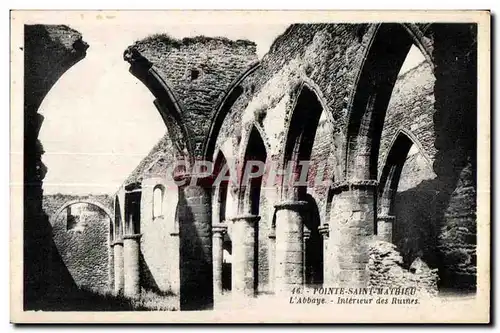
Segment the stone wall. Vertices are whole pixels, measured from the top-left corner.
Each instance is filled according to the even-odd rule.
[[[24,30],[24,174],[24,222],[23,234],[24,255],[23,260],[24,309],[37,309],[39,302],[52,298],[61,297],[75,287],[67,270],[62,263],[52,240],[50,223],[42,208],[42,181],[47,170],[40,159],[44,148],[38,139],[38,135],[43,121],[43,116],[38,113],[38,109],[45,96],[59,78],[66,70],[85,57],[88,46],[83,40],[80,33],[66,26],[56,25],[25,25]],[[66,286],[66,291],[61,295],[51,295],[51,289],[55,286]]]
[[[72,277],[78,287],[103,293],[109,291],[108,278],[108,257],[110,248],[108,239],[109,235],[109,217],[101,211],[88,211],[87,209],[83,220],[79,220],[76,227],[68,229],[67,220],[66,216],[59,218],[52,228],[52,236],[57,249],[64,263]],[[75,216],[78,220],[81,216]]]

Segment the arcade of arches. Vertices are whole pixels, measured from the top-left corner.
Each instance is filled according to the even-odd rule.
[[[413,276],[403,283],[419,287],[420,276],[427,289],[476,291],[476,26],[471,24],[299,24],[290,26],[274,43],[260,62],[253,42],[201,37],[176,40],[160,35],[139,41],[125,50],[124,59],[130,63],[130,72],[147,86],[167,128],[165,136],[118,190],[114,199],[114,224],[110,235],[113,260],[110,289],[137,298],[143,288],[177,293],[181,309],[211,309],[221,295],[230,292],[233,297],[247,298],[266,293],[283,293],[298,285],[331,285],[366,286],[387,283],[383,265],[393,265]],[[184,171],[165,172],[177,161],[214,161],[216,173],[241,173],[250,161],[261,161],[268,165],[291,165],[298,174],[300,161],[312,160],[313,167],[307,175],[307,186],[295,186],[285,182],[270,184],[259,177],[248,181],[212,183],[213,177],[191,182],[197,175]],[[421,52],[422,62],[405,72],[400,71],[410,53]],[[380,255],[400,258],[391,263],[380,260]],[[183,185],[172,188],[173,180],[186,180]],[[234,163],[237,171],[223,166]]]

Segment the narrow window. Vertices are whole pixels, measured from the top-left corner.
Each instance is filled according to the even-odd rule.
[[[163,216],[163,192],[162,187],[158,186],[154,188],[153,195],[153,219],[159,217]]]

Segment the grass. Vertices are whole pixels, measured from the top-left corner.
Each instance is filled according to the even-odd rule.
[[[119,295],[115,295],[110,292],[97,291],[82,288],[57,296],[54,294],[43,298],[30,306],[30,310],[55,311],[175,311],[179,309],[177,296],[169,292],[163,293],[157,293],[152,291],[142,290],[140,298],[134,299]]]

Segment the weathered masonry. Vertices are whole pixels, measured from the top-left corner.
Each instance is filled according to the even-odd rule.
[[[138,41],[125,50],[124,59],[130,63],[130,72],[149,89],[167,132],[116,193],[110,245],[114,264],[110,268],[113,292],[137,298],[143,289],[177,293],[182,310],[212,309],[222,294],[230,292],[235,299],[251,298],[264,293],[285,293],[298,285],[361,286],[396,284],[426,289],[474,292],[476,287],[476,79],[477,33],[475,24],[298,24],[288,27],[259,62],[254,42],[203,37],[176,40],[160,34]],[[297,174],[302,161],[313,161],[305,187],[282,182],[270,184],[259,178],[237,183],[212,181],[225,166],[234,163],[240,173],[252,161],[261,161],[269,165],[293,165]],[[216,173],[210,177],[189,173],[189,166],[200,161],[214,162]],[[419,50],[425,60],[410,71],[400,72],[411,48]],[[387,274],[388,267],[401,273],[397,281]],[[180,160],[188,167],[167,172]]]
[[[130,64],[130,72],[147,86],[165,123],[167,133],[119,190],[115,199],[116,222],[115,245],[123,255],[125,284],[116,284],[115,290],[137,296],[141,287],[169,290],[179,294],[181,309],[211,309],[220,294],[230,290],[233,297],[253,297],[261,293],[281,293],[299,285],[380,285],[386,279],[377,259],[390,253],[408,285],[423,286],[438,279],[433,272],[438,271],[440,289],[473,291],[476,285],[475,218],[476,192],[476,27],[468,24],[302,24],[292,26],[274,42],[268,54],[258,63],[252,42],[200,37],[175,40],[160,34],[137,42],[125,51],[124,57]],[[309,186],[292,187],[284,183],[266,187],[260,178],[249,182],[212,184],[210,179],[188,184],[193,175],[183,171],[166,172],[177,160],[214,162],[218,171],[230,161],[244,168],[247,162],[256,160],[279,165],[306,160],[316,162],[314,172],[309,174]],[[423,54],[425,61],[402,75],[398,75],[412,45]],[[187,185],[172,189],[172,179],[188,179]],[[328,182],[311,181],[319,175]]]
[[[43,122],[43,116],[37,112],[43,100],[56,81],[72,66],[85,57],[88,46],[83,40],[80,33],[65,26],[57,25],[25,25],[24,30],[24,148],[24,194],[23,247],[23,286],[24,294],[23,301],[25,310],[36,309],[39,301],[50,295],[56,299],[77,288],[61,259],[52,239],[52,232],[50,222],[42,207],[42,182],[46,173],[46,168],[40,159],[43,152],[43,146],[38,139],[38,135]]]

